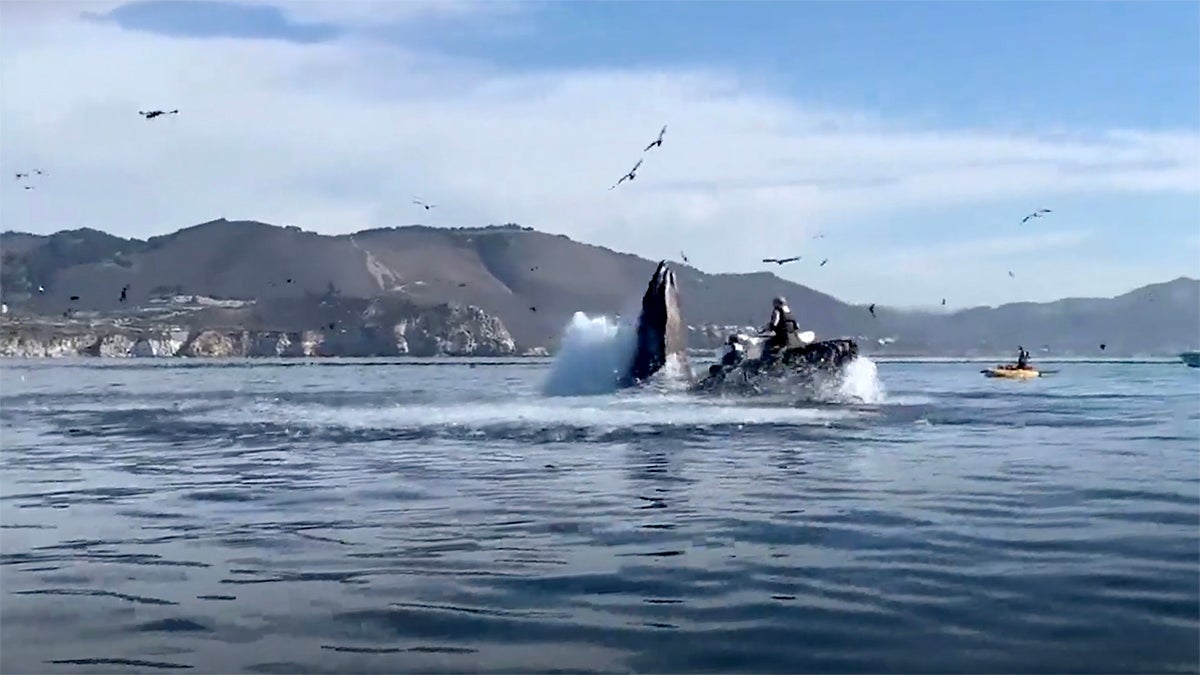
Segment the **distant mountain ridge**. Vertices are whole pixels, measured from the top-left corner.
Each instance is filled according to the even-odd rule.
[[[218,219],[145,240],[120,238],[88,227],[43,236],[17,232],[0,233],[0,297],[15,311],[57,315],[69,309],[108,312],[166,295],[188,294],[271,303],[320,302],[322,298],[370,298],[400,296],[421,304],[451,303],[476,306],[501,319],[521,347],[555,347],[564,325],[575,311],[609,314],[633,311],[657,262],[512,224],[472,228],[397,227],[366,230],[346,235],[327,235],[257,222]],[[1044,348],[1055,355],[1166,355],[1200,346],[1200,280],[1185,277],[1136,289],[1115,298],[1070,298],[1048,303],[1020,303],[967,309],[948,314],[877,307],[873,318],[863,306],[844,303],[832,296],[767,273],[709,275],[683,263],[675,263],[686,321],[693,326],[761,325],[772,296],[784,294],[806,328],[826,337],[856,336],[867,353],[919,355],[971,355],[1013,351],[1021,343],[1036,355]],[[692,333],[697,347],[721,337],[724,328]],[[127,302],[120,302],[121,289],[128,285]]]

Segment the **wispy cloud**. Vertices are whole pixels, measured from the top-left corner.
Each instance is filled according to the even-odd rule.
[[[406,49],[354,35],[318,44],[224,38],[181,40],[100,23],[65,20],[62,7],[53,20],[0,26],[1,145],[5,172],[34,164],[54,168],[42,189],[19,195],[6,185],[0,209],[2,227],[43,231],[85,225],[143,237],[219,216],[256,218],[334,233],[425,220],[450,225],[513,221],[647,256],[674,256],[683,245],[711,271],[747,271],[768,251],[803,247],[818,228],[850,238],[863,221],[906,213],[927,213],[958,205],[1011,200],[1038,205],[1051,198],[1099,193],[1196,193],[1200,184],[1200,136],[1190,129],[1171,133],[1123,130],[1105,135],[1038,137],[973,130],[940,130],[794,101],[748,85],[732,73],[697,69],[567,70],[536,74],[502,71],[484,63]],[[291,20],[371,27],[378,20],[404,21],[429,11],[477,17],[478,3],[384,2],[372,7],[331,2],[280,3]],[[1034,241],[1023,239],[944,245],[966,247],[952,254],[921,246],[904,255],[949,263]],[[664,122],[669,126],[663,147],[649,151],[635,181],[607,190],[638,158]],[[180,115],[146,122],[135,113],[150,106],[182,109]],[[417,193],[441,204],[435,213],[415,212],[409,200]],[[862,251],[869,259],[896,261],[896,253]],[[922,264],[912,263],[904,274],[921,274]],[[836,275],[841,284],[869,283]]]

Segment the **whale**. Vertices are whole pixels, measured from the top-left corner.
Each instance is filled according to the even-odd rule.
[[[665,259],[659,263],[649,281],[642,299],[636,325],[635,347],[626,368],[618,375],[618,384],[622,387],[632,387],[647,381],[673,360],[686,378],[693,379],[688,361],[686,325],[682,319],[680,307],[680,296],[675,274]]]
[[[760,359],[749,359],[735,367],[711,366],[703,379],[698,381],[692,372],[688,357],[686,324],[682,317],[680,293],[674,272],[666,260],[661,260],[646,286],[636,324],[636,342],[626,367],[617,373],[618,386],[624,388],[637,386],[649,380],[671,362],[679,371],[672,373],[687,379],[691,391],[712,391],[736,380],[744,384],[763,377],[810,379],[818,373],[837,373],[858,356],[858,346],[854,340],[847,338],[825,340],[788,348],[774,363],[766,364]]]

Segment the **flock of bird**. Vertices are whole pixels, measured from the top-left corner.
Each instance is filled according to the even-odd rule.
[[[618,179],[619,180],[608,189],[611,190],[615,188],[623,182],[627,180],[631,181],[636,178],[636,173],[644,161],[644,158],[639,158],[635,165],[625,174]],[[664,125],[661,129],[656,139],[647,145],[643,150],[643,154],[653,148],[662,146],[665,133],[668,125]]]
[[[21,181],[30,178],[30,174],[27,170],[26,172],[16,172],[15,175],[16,180]],[[39,169],[35,169],[33,175],[38,176],[44,176],[48,174]],[[22,186],[24,190],[33,190],[37,186],[26,184]]]
[[[635,180],[639,169],[644,161],[644,157],[638,159],[631,169],[623,175],[608,189],[613,190],[623,182]],[[178,109],[166,111],[159,109],[138,112],[144,119],[149,120],[165,115],[180,114]],[[664,123],[655,139],[644,147],[643,154],[654,148],[662,147],[667,127]],[[801,260],[801,255],[781,258],[762,258],[762,263],[773,263],[780,266]],[[1047,214],[1052,213],[1051,209],[1041,208],[1023,217],[1020,222],[1024,224],[1032,219],[1042,218]],[[428,211],[438,206],[428,202],[414,196],[412,203]],[[15,176],[18,181],[30,178],[30,172],[16,172]],[[869,313],[876,318],[875,306],[873,302],[868,308]],[[35,169],[33,175],[44,176],[49,175],[39,169]],[[121,292],[121,301],[125,302],[128,285]],[[829,259],[825,257],[817,267],[823,267],[828,263]],[[821,239],[825,237],[825,233],[817,233],[812,239]],[[27,184],[22,187],[26,190],[33,190],[36,186]],[[1011,270],[1007,272],[1010,278],[1015,278],[1015,274]],[[687,256],[681,252],[681,256],[684,262],[688,262]],[[946,306],[946,299],[942,297],[941,305]],[[532,312],[537,310],[531,306]]]

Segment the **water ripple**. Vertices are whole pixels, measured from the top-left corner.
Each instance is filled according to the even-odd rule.
[[[167,669],[255,673],[378,672],[1200,672],[1200,477],[1196,470],[1195,383],[1186,369],[1151,365],[1072,364],[1057,375],[1016,389],[951,365],[881,365],[891,399],[870,406],[784,405],[770,401],[692,400],[674,393],[545,399],[537,394],[544,367],[526,362],[483,368],[350,363],[333,369],[291,362],[98,366],[93,362],[21,363],[22,381],[5,377],[1,411],[0,671],[139,672]]]

